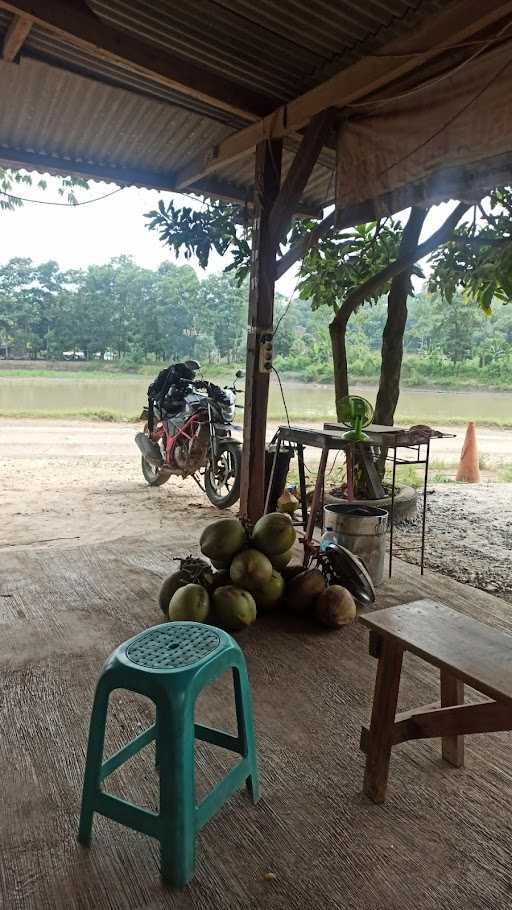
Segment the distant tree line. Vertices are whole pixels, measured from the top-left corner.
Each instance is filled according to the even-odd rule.
[[[488,315],[458,292],[448,302],[437,293],[425,290],[409,298],[407,324],[404,336],[403,380],[408,384],[435,382],[439,384],[465,381],[507,387],[512,387],[512,306],[498,306]],[[277,368],[309,381],[332,382],[331,339],[324,311],[312,309],[309,300],[293,300],[293,317],[287,315],[279,332],[282,336],[278,348],[283,353],[275,359]],[[351,380],[378,380],[381,363],[382,335],[387,316],[387,299],[383,296],[372,304],[359,309],[352,317],[347,332],[348,367]]]
[[[27,258],[14,258],[0,268],[0,356],[61,359],[65,352],[82,352],[85,359],[119,358],[177,360],[192,356],[210,362],[220,361],[233,362],[244,356],[247,319],[247,285],[238,286],[233,276],[226,274],[208,276],[201,281],[192,267],[165,262],[156,271],[140,267],[130,257],[120,256],[103,265],[90,265],[87,269],[62,271],[55,260],[37,265]]]
[[[28,258],[14,258],[0,268],[0,356],[59,359],[73,352],[83,353],[84,359],[121,359],[134,364],[156,360],[170,361],[193,357],[208,363],[243,362],[245,357],[248,293],[246,281],[240,287],[233,273],[210,275],[201,280],[191,266],[165,262],[156,270],[141,268],[131,258],[122,256],[102,265],[91,265],[87,269],[62,271],[54,260],[37,266]],[[447,301],[438,292],[425,290],[409,299],[404,345],[403,380],[409,384],[436,381],[448,384],[459,378],[512,387],[512,306],[498,306],[488,315],[456,291]],[[308,381],[332,382],[331,338],[324,308],[313,309],[309,300],[297,298],[289,304],[278,294],[276,301],[276,321],[280,324],[274,342],[276,367]],[[358,310],[351,318],[347,332],[348,369],[352,380],[378,380],[381,361],[382,336],[388,310],[385,296]]]

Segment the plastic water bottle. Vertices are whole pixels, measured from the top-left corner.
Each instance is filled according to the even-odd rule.
[[[322,535],[320,542],[320,553],[324,553],[327,547],[332,544],[339,544],[339,540],[338,536],[335,531],[331,530],[326,530]]]

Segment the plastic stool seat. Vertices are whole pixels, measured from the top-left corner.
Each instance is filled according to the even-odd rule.
[[[169,624],[152,629],[138,636],[126,650],[126,656],[132,663],[149,669],[162,670],[174,670],[196,663],[212,653],[221,646],[221,638],[215,629],[197,624],[186,626],[176,623]]]
[[[245,784],[254,802],[259,798],[259,788],[249,685],[244,657],[236,641],[224,631],[203,624],[175,622],[156,626],[139,634],[116,649],[105,663],[97,685],[91,717],[78,840],[86,846],[90,843],[94,812],[99,813],[160,840],[161,876],[172,885],[182,887],[193,877],[195,862],[195,835],[220,809],[230,796]],[[130,758],[154,740],[156,751],[156,762],[160,769],[160,806],[158,814],[106,793],[102,788],[103,781]],[[146,696],[154,702],[156,709],[156,722],[104,762],[103,753],[109,695],[115,689],[126,689]],[[203,689],[227,670],[232,670],[238,731],[235,735],[194,723],[195,702]],[[199,806],[195,802],[194,744],[196,739],[236,752],[242,758],[212,790]]]

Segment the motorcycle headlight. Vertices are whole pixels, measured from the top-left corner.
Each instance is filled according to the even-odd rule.
[[[235,404],[234,403],[222,406],[221,411],[223,419],[227,422],[232,422],[235,416]]]
[[[235,415],[235,401],[236,399],[234,394],[231,390],[225,389],[224,391],[223,400],[221,404],[221,411],[223,419],[227,422],[233,422]]]

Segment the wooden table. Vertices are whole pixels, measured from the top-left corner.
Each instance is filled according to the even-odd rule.
[[[422,600],[360,616],[360,621],[370,628],[370,653],[378,659],[378,664],[370,726],[361,728],[361,748],[367,755],[363,790],[376,803],[384,802],[392,748],[400,743],[416,739],[442,737],[442,758],[456,767],[464,766],[464,734],[512,730],[512,636],[441,604],[428,600]],[[407,650],[440,669],[440,686],[441,706],[431,705],[396,714],[403,655]],[[464,682],[493,700],[477,704],[464,705]]]
[[[345,438],[347,428],[339,424],[325,423],[323,431],[291,425],[280,425],[270,444],[275,446],[275,455],[268,490],[271,491],[275,467],[281,446],[287,443],[297,449],[302,517],[302,524],[305,531],[304,544],[306,553],[311,544],[318,511],[322,512],[321,525],[323,529],[323,507],[325,472],[329,451],[344,451],[347,459],[347,501],[353,501],[353,487],[352,466],[356,452],[365,473],[367,481],[375,500],[383,499],[386,495],[374,463],[373,452],[375,448],[392,452],[392,483],[389,525],[390,538],[389,557],[389,577],[392,573],[394,530],[394,513],[397,466],[401,464],[424,465],[423,504],[420,567],[421,575],[424,571],[426,525],[426,502],[431,438],[442,438],[447,435],[433,429],[430,435],[397,427],[371,425],[364,429],[368,439],[359,443]],[[321,449],[320,462],[309,517],[307,508],[304,457],[304,449],[308,446]],[[398,449],[408,448],[416,457],[398,458]],[[264,511],[268,511],[269,493]],[[422,447],[426,450],[422,457]]]

